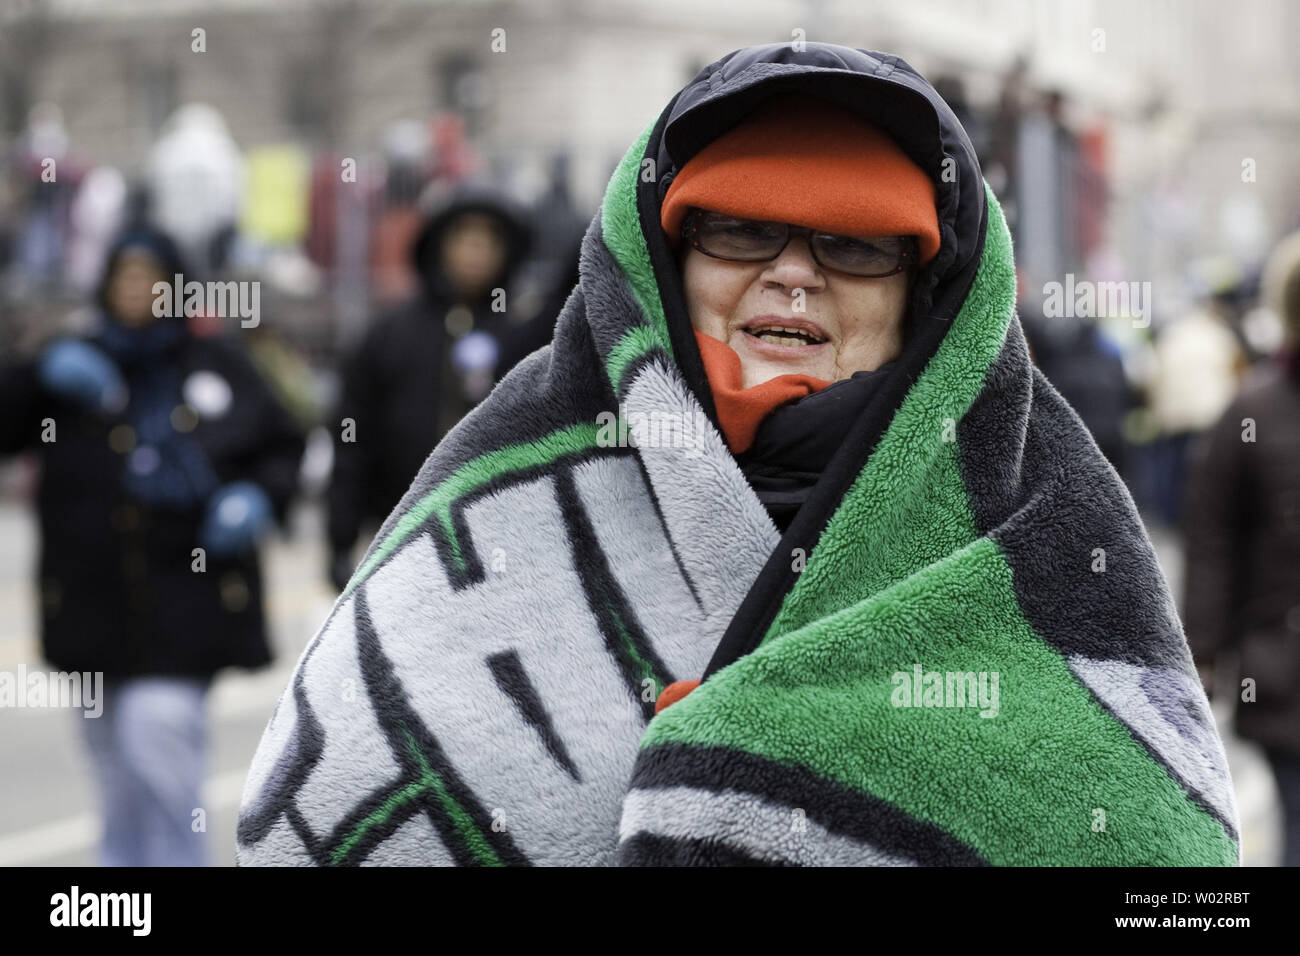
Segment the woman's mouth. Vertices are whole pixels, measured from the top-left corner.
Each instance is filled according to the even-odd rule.
[[[771,316],[763,316],[747,321],[740,329],[749,336],[766,345],[789,350],[796,350],[816,347],[825,344],[829,338],[823,329],[815,323],[802,319]]]
[[[822,341],[809,333],[795,329],[783,327],[765,327],[757,330],[746,329],[746,332],[754,337],[771,344],[797,346],[822,344]]]

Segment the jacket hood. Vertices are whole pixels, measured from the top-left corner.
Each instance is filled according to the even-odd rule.
[[[987,221],[985,188],[977,156],[959,120],[930,83],[898,56],[824,43],[808,43],[797,52],[788,44],[769,44],[736,50],[706,67],[676,95],[628,154],[636,159],[635,201],[637,223],[662,304],[665,333],[675,361],[695,394],[716,422],[716,411],[686,309],[676,260],[659,225],[662,201],[678,170],[709,142],[726,132],[772,96],[796,92],[822,98],[846,107],[886,131],[931,178],[935,186],[941,245],[936,258],[916,275],[905,331],[905,348],[896,368],[894,388],[885,390],[884,404],[894,408],[939,344],[966,297],[980,260]],[[623,221],[626,212],[612,207],[612,201],[627,202],[627,196],[611,189],[602,211],[605,236],[633,224]]]
[[[153,227],[145,225],[132,225],[123,230],[110,245],[95,293],[95,301],[106,318],[113,319],[108,307],[107,294],[108,286],[120,258],[128,250],[138,250],[149,254],[159,262],[165,277],[169,283],[177,273],[190,279],[185,259],[175,241],[166,233]]]
[[[470,180],[449,186],[436,182],[421,200],[425,218],[411,247],[411,263],[426,293],[437,300],[452,294],[448,284],[435,264],[434,252],[451,222],[463,213],[476,212],[491,216],[503,226],[507,239],[507,255],[501,271],[488,287],[503,286],[517,271],[529,254],[534,238],[534,231],[527,210],[504,189],[488,181]]]

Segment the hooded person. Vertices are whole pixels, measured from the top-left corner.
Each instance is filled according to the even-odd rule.
[[[329,574],[338,589],[344,587],[354,567],[352,550],[363,530],[380,523],[394,508],[441,437],[492,389],[503,348],[515,330],[505,292],[528,251],[532,232],[525,213],[506,192],[486,182],[474,180],[437,189],[425,198],[425,219],[411,247],[412,263],[419,278],[420,294],[414,301],[378,317],[342,366],[342,394],[336,411],[335,462],[328,498]]]
[[[1253,694],[1235,694],[1235,732],[1260,746],[1269,760],[1278,788],[1283,817],[1282,866],[1300,866],[1300,508],[1300,233],[1293,233],[1277,245],[1264,270],[1262,288],[1265,305],[1282,320],[1285,341],[1277,360],[1255,365],[1217,422],[1193,444],[1184,525],[1186,562],[1185,611],[1188,641],[1208,684],[1218,668],[1232,663],[1230,686],[1244,689],[1243,679],[1250,679]]]
[[[237,835],[240,864],[771,864],[1098,865],[1239,863],[1239,825],[1223,750],[1167,588],[1129,496],[1077,417],[1031,364],[1014,308],[1015,280],[1009,233],[963,129],[929,84],[898,57],[826,44],[745,47],[708,66],[679,92],[626,153],[585,236],[579,279],[548,346],[523,361],[433,452],[303,655],[262,738],[244,790]]]
[[[104,796],[103,862],[109,865],[193,865],[204,862],[205,835],[192,830],[192,809],[199,804],[205,746],[203,703],[214,674],[227,667],[260,668],[271,660],[263,613],[261,569],[256,546],[277,518],[283,519],[295,487],[304,438],[249,360],[228,341],[192,335],[184,315],[164,314],[155,285],[186,274],[181,255],[166,234],[132,226],[111,245],[96,300],[100,322],[88,336],[53,340],[33,359],[0,369],[0,454],[34,452],[42,464],[36,498],[40,532],[38,572],[42,649],[47,663],[63,672],[103,675],[102,714],[82,722]]]

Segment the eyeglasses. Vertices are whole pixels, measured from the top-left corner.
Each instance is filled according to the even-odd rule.
[[[915,264],[917,253],[915,239],[909,236],[859,237],[842,236],[781,222],[744,219],[696,208],[690,211],[683,222],[682,236],[694,248],[708,256],[722,260],[753,262],[772,260],[780,255],[795,235],[807,235],[812,256],[819,266],[856,276],[876,278],[889,276],[910,268]]]

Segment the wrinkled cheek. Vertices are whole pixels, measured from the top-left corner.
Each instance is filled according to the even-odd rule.
[[[727,329],[730,321],[744,317],[738,314],[744,311],[746,294],[759,292],[752,273],[733,264],[724,264],[692,252],[687,254],[682,268],[683,292],[686,307],[693,326],[699,330],[723,341],[727,340]],[[754,312],[762,311],[755,307]]]

